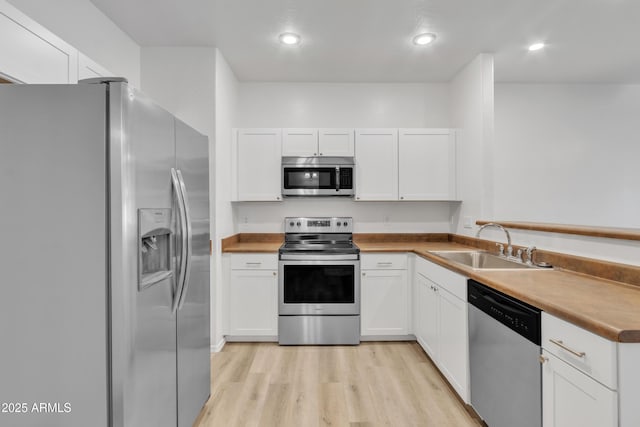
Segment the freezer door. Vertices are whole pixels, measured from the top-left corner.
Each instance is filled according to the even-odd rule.
[[[108,426],[107,280],[106,133],[106,93],[103,87],[78,85],[0,85],[0,193],[2,197],[0,263],[2,293],[0,299],[0,401],[3,406],[0,412],[0,426],[103,427]]]
[[[191,427],[210,394],[210,265],[209,242],[210,237],[209,198],[209,172],[208,139],[183,123],[176,119],[176,167],[181,173],[186,191],[185,197],[189,208],[192,231],[192,256],[190,260],[189,276],[182,295],[177,315],[177,337],[178,353],[177,357],[178,405],[178,427]]]
[[[176,273],[141,287],[139,281],[144,275],[139,271],[141,244],[140,234],[146,234],[154,227],[145,225],[140,229],[139,219],[154,213],[175,212],[170,170],[174,165],[174,117],[125,83],[111,83],[110,88],[110,107],[111,139],[110,148],[111,260],[112,272],[111,283],[113,398],[113,426],[118,427],[175,427],[177,418],[176,373],[176,319],[171,307],[174,299]],[[170,268],[175,271],[175,233],[172,233],[169,258]],[[161,249],[159,238],[146,245],[147,254]],[[158,227],[167,231],[164,214]],[[153,275],[153,257],[146,265]]]

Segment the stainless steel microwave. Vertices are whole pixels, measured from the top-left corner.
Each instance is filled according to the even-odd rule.
[[[282,157],[282,196],[343,196],[352,197],[354,193],[354,169],[355,165],[353,157]]]

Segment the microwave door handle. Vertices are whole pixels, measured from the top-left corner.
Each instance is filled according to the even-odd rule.
[[[187,246],[186,214],[184,208],[182,189],[180,183],[176,170],[171,167],[171,178],[175,196],[178,207],[178,220],[180,227],[180,238],[181,242],[180,249],[181,251],[178,278],[176,282],[176,287],[172,304],[172,315],[177,312],[185,277],[187,260],[185,251]]]
[[[181,171],[178,169],[177,174],[181,190],[185,217],[186,245],[185,255],[186,261],[184,278],[178,302],[178,310],[182,308],[185,302],[188,288],[190,275],[192,267],[192,257],[193,233],[190,206],[188,200],[188,194],[184,180]]]
[[[335,189],[337,193],[340,189],[340,167],[336,166],[335,171],[336,175],[335,180]]]

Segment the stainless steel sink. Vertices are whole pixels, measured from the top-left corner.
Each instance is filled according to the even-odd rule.
[[[450,261],[470,267],[474,269],[485,270],[527,269],[544,270],[535,266],[508,260],[485,251],[476,250],[470,251],[432,251],[431,253],[435,255],[446,259]]]

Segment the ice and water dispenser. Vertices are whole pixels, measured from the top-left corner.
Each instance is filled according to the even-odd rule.
[[[172,229],[172,209],[139,209],[138,214],[138,229],[139,237],[138,241],[139,261],[139,268],[138,287],[139,291],[172,277],[173,273],[171,258],[171,250],[173,230]]]

